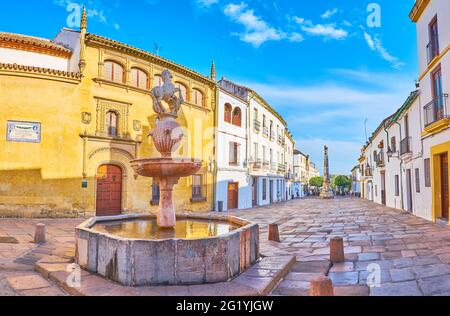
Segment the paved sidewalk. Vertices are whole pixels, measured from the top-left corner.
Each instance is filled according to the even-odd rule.
[[[316,275],[327,274],[333,281],[338,295],[365,295],[369,294],[366,282],[369,275],[367,269],[372,263],[381,269],[381,286],[371,290],[369,295],[450,295],[450,228],[437,225],[405,213],[355,198],[330,200],[305,199],[254,209],[229,213],[257,222],[261,225],[261,252],[273,255],[296,255],[298,262],[272,295],[307,295],[309,280]],[[9,283],[16,294],[23,295],[66,295],[34,271],[34,263],[41,258],[54,252],[57,246],[71,245],[74,240],[74,228],[84,220],[26,220],[0,219],[0,237],[14,237],[17,243],[0,243],[0,295],[11,292],[11,288],[4,286]],[[329,238],[340,235],[345,241],[346,263],[332,266],[329,262]],[[34,225],[40,222],[47,224],[49,243],[38,247],[31,243],[34,231]],[[268,223],[280,223],[281,243],[267,242]]]

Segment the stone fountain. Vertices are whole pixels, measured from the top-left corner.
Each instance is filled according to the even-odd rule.
[[[98,217],[90,219],[76,228],[76,262],[84,269],[127,286],[199,284],[225,282],[245,271],[259,259],[259,226],[233,216],[192,214],[176,214],[173,201],[173,189],[180,179],[197,173],[202,168],[202,160],[172,157],[183,138],[182,129],[176,120],[183,101],[181,91],[174,86],[170,72],[165,69],[162,75],[164,84],[152,90],[153,109],[158,117],[156,127],[151,131],[150,135],[157,150],[161,154],[160,158],[137,159],[130,162],[137,175],[153,178],[159,183],[161,195],[157,215],[126,215],[111,217]]]

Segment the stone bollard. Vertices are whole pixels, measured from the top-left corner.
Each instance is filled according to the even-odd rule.
[[[334,291],[332,282],[328,277],[324,276],[318,276],[320,277],[316,277],[311,280],[309,296],[334,296]]]
[[[34,243],[39,244],[45,243],[46,241],[46,228],[45,224],[37,224],[36,227],[34,241]]]
[[[339,237],[333,237],[330,241],[330,259],[332,263],[340,263],[345,261],[344,246],[343,238]]]
[[[269,227],[269,241],[279,242],[281,241],[280,239],[279,228],[278,224],[270,224]]]

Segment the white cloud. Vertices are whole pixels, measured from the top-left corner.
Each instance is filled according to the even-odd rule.
[[[398,69],[405,65],[403,62],[402,62],[396,57],[390,54],[387,50],[383,45],[381,40],[376,36],[371,36],[368,32],[364,31],[364,38],[367,44],[371,50],[377,52],[380,56],[383,59],[389,62],[394,69]]]
[[[323,13],[321,16],[322,19],[327,19],[335,15],[338,11],[338,9],[336,8],[332,9],[330,9]]]
[[[337,25],[333,23],[325,24],[314,24],[311,20],[306,20],[302,17],[294,16],[293,19],[296,23],[300,25],[301,29],[306,33],[312,36],[320,36],[326,39],[333,39],[340,40],[344,39],[348,36],[348,32],[345,30],[336,26]]]
[[[196,0],[197,4],[201,6],[199,7],[209,7],[214,4],[216,4],[220,1],[216,0]]]
[[[248,8],[247,4],[243,3],[235,4],[232,3],[225,6],[224,13],[227,16],[233,21],[242,25],[245,27],[245,32],[237,34],[243,42],[252,44],[255,48],[260,47],[264,43],[268,41],[278,41],[288,38],[287,34],[271,26],[260,17],[254,14],[254,10]]]

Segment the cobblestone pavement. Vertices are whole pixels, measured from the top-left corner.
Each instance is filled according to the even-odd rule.
[[[263,254],[294,254],[297,258],[298,262],[287,276],[274,291],[272,295],[307,295],[310,279],[317,275],[329,275],[333,282],[336,295],[450,295],[450,228],[436,225],[408,214],[355,198],[330,200],[306,199],[249,210],[232,212],[230,214],[251,220],[261,225],[261,250]],[[0,219],[0,239],[10,243],[0,243],[0,295],[66,295],[63,292],[44,279],[33,270],[35,261],[55,251],[56,247],[73,244],[74,227],[83,220],[26,220]],[[329,239],[335,236],[343,237],[345,244],[346,262],[332,266],[329,261]],[[34,225],[39,222],[47,223],[48,243],[38,246],[31,243],[34,230]],[[372,264],[380,268],[380,287],[369,289],[366,285],[369,274],[368,267]],[[280,224],[281,243],[268,242],[268,226],[271,222]]]

